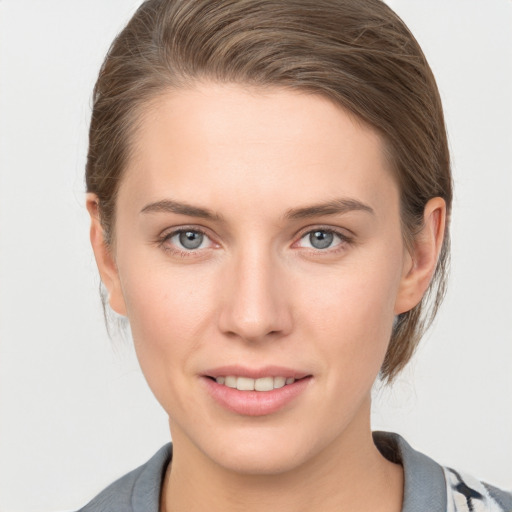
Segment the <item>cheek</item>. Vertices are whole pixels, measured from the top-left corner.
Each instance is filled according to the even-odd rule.
[[[399,286],[401,273],[401,254],[396,250],[390,250],[383,247],[381,251],[375,251],[372,258],[354,258],[354,263],[340,268],[335,274],[322,280],[324,286],[320,287],[318,280],[309,284],[301,295],[305,298],[301,309],[306,312],[310,323],[306,326],[311,337],[322,336],[324,349],[346,363],[350,375],[369,366],[379,369],[385,354],[391,334],[394,315],[394,305]]]
[[[207,333],[212,327],[214,289],[211,277],[203,273],[186,269],[172,269],[167,265],[154,265],[146,271],[141,271],[142,266],[137,266],[135,260],[121,268],[124,297],[136,352],[142,370],[151,388],[164,407],[169,411],[169,405],[164,403],[169,395],[166,390],[174,385],[175,378],[183,373],[190,373],[191,356],[198,351],[203,343],[210,338]]]
[[[189,268],[176,268],[165,264],[153,265],[145,271],[141,271],[139,266],[135,264],[126,266],[122,273],[123,291],[127,308],[127,312],[133,330],[148,335],[147,341],[153,340],[157,341],[158,334],[168,335],[172,334],[173,338],[187,337],[203,325],[211,304],[212,292],[212,277],[208,273]],[[147,340],[144,335],[139,340]]]

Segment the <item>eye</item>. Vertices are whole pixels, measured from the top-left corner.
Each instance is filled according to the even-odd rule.
[[[165,236],[164,242],[173,245],[177,250],[192,251],[210,247],[212,243],[208,236],[204,233],[195,229],[180,229],[182,230],[175,231]]]
[[[344,236],[334,231],[326,229],[315,229],[304,234],[299,241],[299,246],[321,250],[329,249],[337,246],[347,240]]]

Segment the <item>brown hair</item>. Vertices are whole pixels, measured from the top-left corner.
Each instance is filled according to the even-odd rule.
[[[437,195],[446,201],[448,214],[451,208],[452,188],[448,146],[440,97],[432,72],[417,42],[400,18],[380,0],[146,0],[113,43],[102,66],[94,91],[89,150],[86,171],[87,191],[97,194],[100,214],[107,244],[112,243],[114,234],[116,193],[132,148],[138,120],[148,103],[168,90],[183,88],[203,80],[238,83],[254,86],[277,86],[319,94],[331,99],[371,126],[381,135],[400,187],[402,227],[406,244],[410,244],[422,224],[425,203]],[[444,294],[449,253],[449,239],[447,230],[437,267],[427,294],[417,306],[397,318],[381,372],[381,378],[390,382],[411,358],[421,336],[435,315]]]

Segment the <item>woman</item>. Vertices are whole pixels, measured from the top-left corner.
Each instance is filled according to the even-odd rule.
[[[137,355],[148,384],[168,414],[173,446],[166,446],[146,464],[112,485],[82,510],[198,511],[203,510],[380,510],[384,511],[511,510],[512,496],[440,466],[414,450],[397,435],[370,432],[371,387],[378,375],[390,382],[407,363],[442,299],[449,245],[448,225],[452,196],[448,149],[440,99],[431,71],[417,43],[402,22],[381,1],[191,1],[150,0],[144,3],[111,47],[96,84],[86,176],[93,248],[111,308],[129,319]]]

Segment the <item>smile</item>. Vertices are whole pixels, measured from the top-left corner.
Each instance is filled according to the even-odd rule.
[[[263,416],[272,414],[292,406],[306,391],[311,386],[314,379],[311,374],[277,367],[252,370],[233,366],[213,370],[203,375],[202,381],[209,396],[219,405],[230,412],[245,416]]]
[[[277,376],[273,377],[271,376],[254,379],[252,378],[240,376],[220,376],[215,379],[217,383],[241,391],[255,391],[266,392],[281,388],[294,383],[295,379],[291,377]]]

